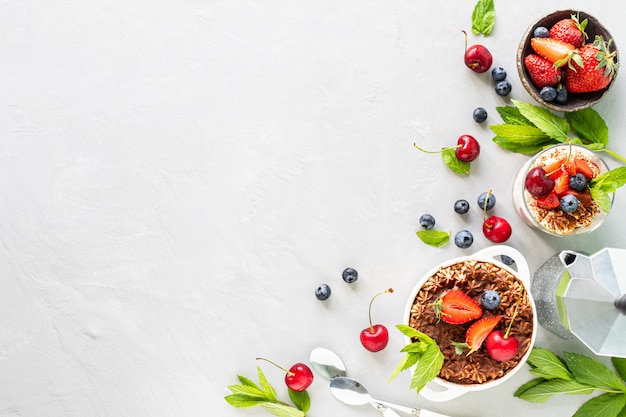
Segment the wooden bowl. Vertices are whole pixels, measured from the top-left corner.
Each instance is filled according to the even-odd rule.
[[[528,27],[521,40],[517,53],[517,68],[522,84],[535,101],[544,106],[553,110],[563,112],[570,112],[584,109],[592,106],[599,102],[611,88],[615,81],[617,74],[616,72],[610,84],[602,90],[588,93],[569,93],[567,102],[563,104],[552,102],[545,102],[539,95],[540,89],[534,85],[527,70],[524,65],[524,57],[533,52],[531,45],[534,29],[539,26],[543,26],[549,29],[558,21],[578,14],[580,21],[588,18],[588,23],[585,30],[588,36],[585,42],[593,42],[596,35],[602,35],[607,43],[612,37],[608,30],[594,17],[582,11],[570,10],[560,10],[548,14],[538,19]],[[614,40],[609,47],[611,51],[618,50]],[[619,63],[619,56],[617,53],[614,60]]]

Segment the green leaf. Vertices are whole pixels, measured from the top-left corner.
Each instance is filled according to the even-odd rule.
[[[442,150],[441,154],[443,162],[447,166],[454,172],[458,174],[469,175],[470,173],[470,163],[465,161],[460,161],[456,155],[455,148],[447,148]]]
[[[578,382],[598,387],[612,388],[626,391],[626,387],[621,379],[612,371],[602,363],[592,358],[577,353],[565,352],[565,361],[569,369]]]
[[[597,111],[590,107],[589,108],[573,112],[566,113],[566,118],[569,123],[576,134],[585,140],[589,142],[601,144],[605,146],[608,144],[609,138],[608,127]]]
[[[606,213],[610,213],[612,206],[612,200],[610,195],[605,191],[601,189],[597,188],[593,188],[589,187],[591,197],[596,204]]]
[[[429,229],[416,232],[417,236],[426,244],[431,246],[440,247],[444,245],[449,241],[451,232],[446,232],[440,231],[433,229]]]
[[[580,407],[573,417],[617,417],[626,405],[626,396],[623,394],[615,394],[607,393],[591,399]]]
[[[594,387],[573,380],[551,379],[534,385],[526,389],[518,395],[518,398],[531,402],[545,402],[552,396],[558,394],[590,394],[594,392]]]
[[[246,394],[232,394],[224,397],[227,402],[231,405],[237,408],[248,408],[260,405],[268,401],[264,398],[257,398],[245,395]]]
[[[613,365],[620,376],[621,376],[623,380],[626,380],[626,358],[622,358],[612,357],[611,360]]]
[[[541,130],[534,126],[522,125],[498,124],[500,125],[490,125],[489,128],[498,136],[509,142],[515,143],[519,145],[530,146],[536,145],[543,146],[551,142],[550,138]]]
[[[514,396],[519,398],[524,392],[533,387],[546,381],[546,379],[544,378],[536,378],[529,381],[518,388],[514,394]]]
[[[245,396],[254,397],[260,399],[268,400],[266,394],[259,388],[255,386],[237,385],[232,385],[227,388],[234,394],[247,395]]]
[[[495,9],[493,0],[478,0],[474,8],[472,15],[472,31],[475,35],[482,34],[487,37],[492,31],[495,24]]]
[[[545,145],[523,145],[513,142],[511,142],[499,136],[495,136],[492,140],[496,144],[504,149],[517,153],[529,155],[533,155],[543,149]]]
[[[269,383],[260,366],[257,366],[257,372],[261,389],[262,389],[269,401],[276,401],[277,399],[275,390],[270,383]]]
[[[591,182],[590,187],[596,187],[603,190],[607,192],[615,192],[619,188],[626,184],[626,166],[620,166],[609,171],[595,178]]]
[[[309,411],[311,404],[310,396],[306,390],[299,392],[288,388],[289,396],[291,400],[296,406],[300,410],[305,414]]]
[[[305,413],[299,409],[286,405],[274,403],[265,403],[260,405],[268,411],[276,416],[281,417],[304,417]]]
[[[394,370],[388,380],[388,382],[392,381],[397,375],[406,370],[410,368],[417,363],[418,359],[419,359],[420,355],[416,354],[405,354]]]
[[[415,368],[411,382],[410,387],[417,390],[418,393],[424,386],[438,375],[444,363],[444,357],[437,344],[429,344],[425,352],[421,354]]]
[[[558,378],[566,380],[570,380],[574,378],[563,362],[554,353],[547,349],[539,348],[533,348],[528,358],[527,363],[532,367],[531,372],[533,375],[542,377],[546,379],[551,379]]]
[[[507,124],[535,126],[527,118],[522,115],[518,108],[511,106],[500,106],[495,108],[503,120]]]
[[[570,127],[566,120],[556,115],[546,108],[517,100],[511,100],[520,113],[530,121],[539,129],[549,137],[563,143],[567,140]]]

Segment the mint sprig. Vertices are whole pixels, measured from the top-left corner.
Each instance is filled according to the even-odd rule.
[[[613,169],[591,180],[589,186],[592,199],[599,205],[601,209],[607,213],[611,210],[611,201],[610,194],[614,193],[619,188],[626,184],[626,166],[622,166]]]
[[[310,398],[306,390],[301,392],[297,392],[288,388],[289,396],[295,407],[278,399],[276,392],[265,376],[260,367],[257,365],[257,372],[259,381],[258,385],[250,379],[244,376],[238,375],[240,384],[231,385],[227,387],[232,393],[224,397],[227,402],[234,407],[239,408],[247,408],[260,406],[272,414],[279,417],[304,417],[310,408]]]
[[[438,375],[443,365],[444,358],[439,347],[435,341],[427,335],[409,326],[402,324],[395,326],[406,336],[416,341],[409,344],[402,348],[401,351],[406,353],[393,372],[389,379],[390,382],[401,372],[415,366],[410,384],[410,388],[416,390],[418,394],[424,386]]]
[[[472,32],[476,35],[482,34],[486,37],[491,33],[495,24],[495,9],[493,0],[478,0],[473,10],[472,17]]]
[[[626,358],[612,358],[613,364],[618,373],[613,372],[604,364],[590,357],[575,353],[565,352],[563,360],[548,349],[533,348],[527,362],[532,367],[530,371],[536,378],[521,386],[514,394],[518,398],[532,402],[545,402],[554,395],[567,394],[588,395],[598,391],[603,393],[583,404],[574,415],[574,417],[622,417],[626,415],[626,384],[623,380],[626,376]]]

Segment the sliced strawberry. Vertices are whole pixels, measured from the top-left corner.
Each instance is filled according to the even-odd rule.
[[[563,166],[564,164],[564,160],[558,160],[547,164],[543,166],[544,171],[546,172],[548,176],[551,176],[555,174],[558,175],[556,176],[560,175],[560,170]]]
[[[466,332],[466,342],[470,350],[468,355],[479,349],[486,338],[493,330],[502,318],[502,316],[493,316],[495,317],[482,318],[471,325]]]
[[[564,171],[560,171],[560,175],[555,179],[555,186],[553,190],[559,198],[566,194],[570,191],[569,182],[569,175]]]
[[[549,61],[556,67],[560,67],[568,63],[569,60],[576,48],[572,44],[557,39],[547,38],[531,38],[531,47],[536,53]]]
[[[482,315],[482,310],[478,304],[470,297],[461,291],[457,290],[450,290],[437,300],[433,307],[437,316],[441,318],[444,322],[454,324],[462,324],[481,317]]]
[[[552,210],[560,206],[560,201],[555,192],[553,191],[546,196],[538,197],[536,201],[537,207],[542,208],[548,210]]]
[[[564,163],[563,168],[567,174],[571,176],[575,176],[577,172],[575,161],[571,159],[569,159]]]
[[[580,192],[578,192],[574,190],[570,190],[569,194],[573,194],[578,199],[580,204],[584,207],[588,207],[593,201],[591,194],[589,189],[585,189],[584,191]]]
[[[583,174],[587,180],[589,180],[594,177],[594,172],[587,161],[582,159],[577,158],[576,157],[574,161],[576,168],[576,172],[579,173]]]

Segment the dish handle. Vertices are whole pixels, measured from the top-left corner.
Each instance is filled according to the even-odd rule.
[[[514,260],[517,267],[516,274],[525,286],[530,287],[531,282],[531,278],[529,266],[524,256],[515,248],[505,245],[495,245],[480,250],[473,255],[474,258],[479,259],[490,258],[502,264],[504,264],[499,257],[503,255],[507,256]]]
[[[443,402],[451,400],[456,398],[464,394],[469,391],[462,388],[451,387],[442,385],[437,383],[437,381],[432,381],[432,382],[423,387],[420,391],[420,395],[421,395],[428,400],[435,402]],[[439,389],[432,389],[429,385],[436,384]]]

